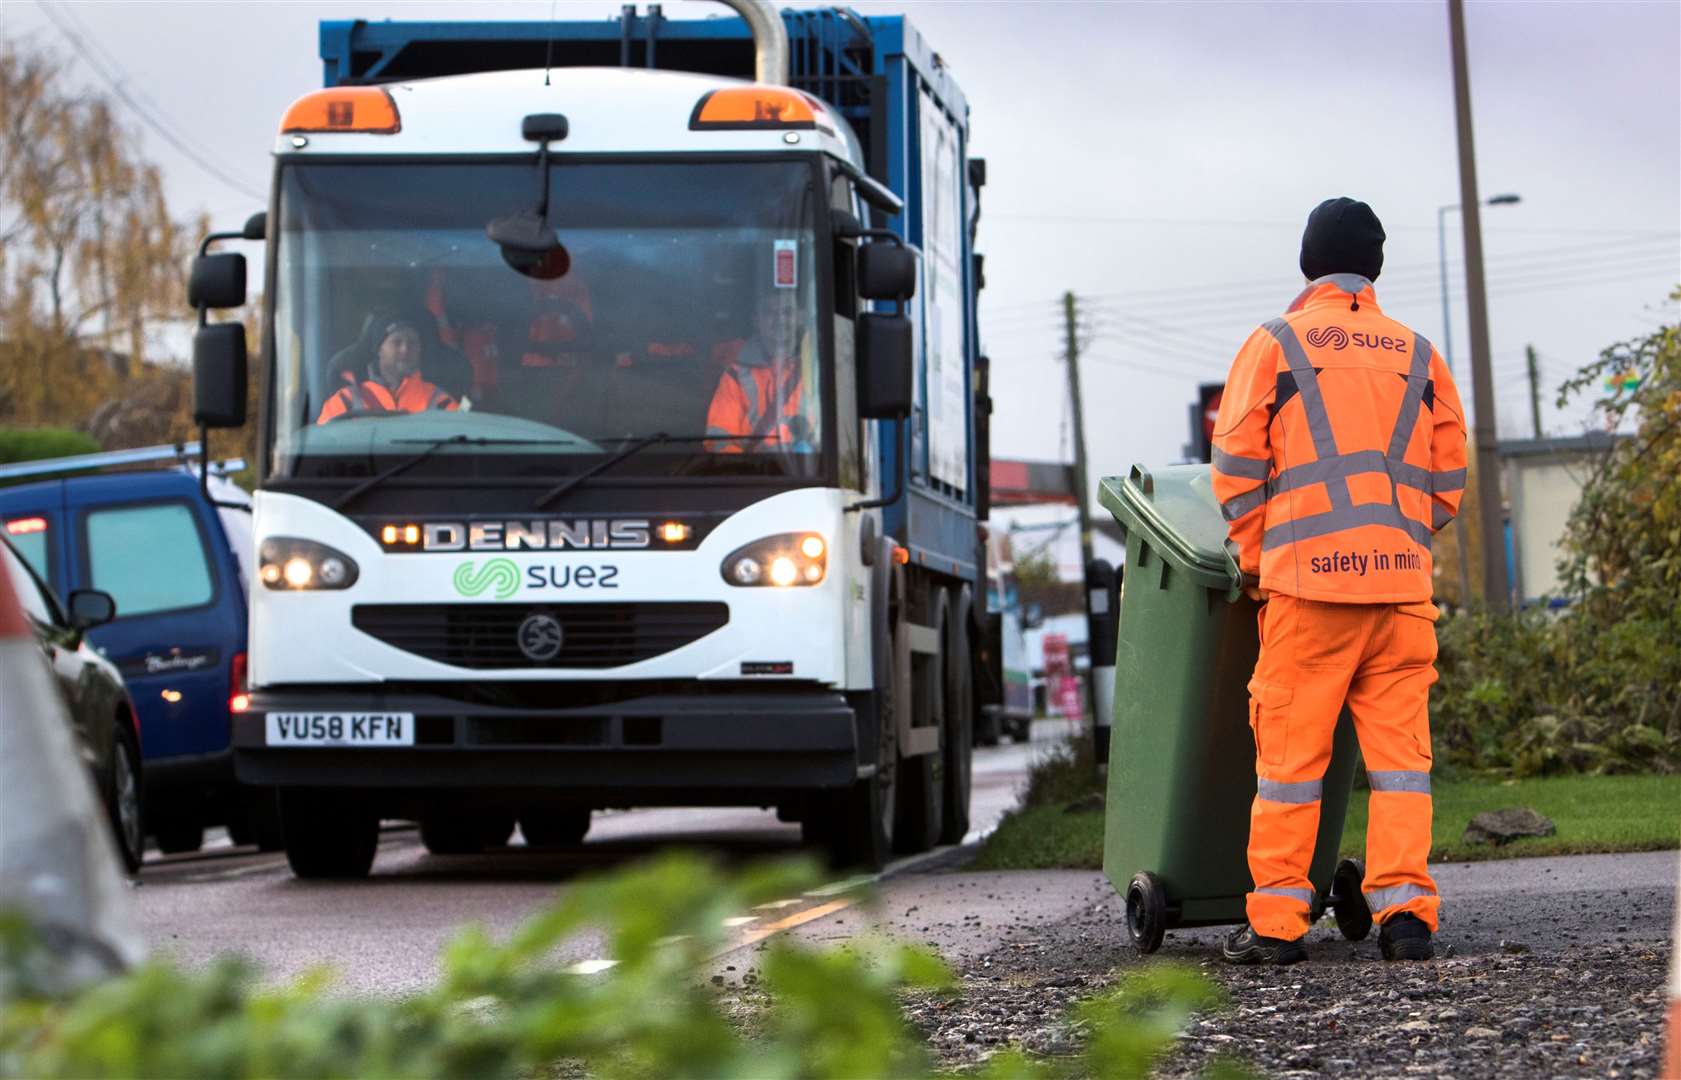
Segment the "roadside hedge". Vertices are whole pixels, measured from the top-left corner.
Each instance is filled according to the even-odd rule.
[[[0,428],[0,464],[6,464],[98,452],[101,446],[91,436],[73,430],[60,428]]]
[[[1558,613],[1529,612],[1502,619],[1474,610],[1439,623],[1441,683],[1431,700],[1437,756],[1452,764],[1525,776],[1567,772],[1675,771],[1681,768],[1681,326],[1667,324],[1648,336],[1611,346],[1560,389],[1559,405],[1596,391],[1595,416],[1605,430],[1632,431],[1593,460],[1564,537],[1560,568],[1568,606]]]

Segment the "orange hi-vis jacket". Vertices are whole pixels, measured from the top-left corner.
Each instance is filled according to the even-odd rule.
[[[346,385],[333,394],[324,404],[317,421],[321,425],[348,411],[358,410],[372,412],[402,412],[415,413],[431,409],[456,410],[458,406],[454,398],[416,373],[412,373],[404,378],[394,394],[376,379],[359,380],[346,371],[344,378]]]
[[[1431,600],[1433,593],[1430,537],[1456,514],[1466,481],[1466,434],[1461,402],[1446,364],[1426,339],[1381,313],[1370,281],[1355,274],[1334,274],[1313,281],[1284,314],[1253,332],[1233,362],[1214,431],[1212,481],[1244,574],[1258,575],[1262,589],[1312,600],[1351,603],[1407,603]]]
[[[748,435],[766,436],[754,441],[721,439],[708,447],[718,452],[735,452],[796,442],[809,436],[789,422],[801,416],[802,384],[798,359],[769,360],[757,341],[743,345],[723,344],[714,355],[727,361],[707,413],[707,434],[711,436]]]

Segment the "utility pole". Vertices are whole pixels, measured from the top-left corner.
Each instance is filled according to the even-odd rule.
[[[1491,612],[1501,616],[1509,612],[1508,579],[1505,554],[1503,500],[1494,399],[1490,364],[1486,298],[1468,72],[1463,0],[1448,0],[1457,130],[1475,421],[1475,445],[1482,538],[1484,601]]]
[[[1533,344],[1526,346],[1526,354],[1532,417],[1533,436],[1537,439],[1542,438],[1541,406],[1540,401],[1538,359]]]
[[[1082,565],[1089,564],[1093,558],[1086,448],[1083,425],[1083,405],[1079,372],[1079,344],[1077,330],[1077,301],[1073,292],[1066,292],[1063,299],[1065,322],[1065,361],[1067,370],[1073,422],[1074,461],[1074,477],[1080,533]]]
[[[1063,297],[1065,324],[1065,356],[1073,422],[1074,460],[1074,483],[1080,533],[1082,593],[1090,604],[1090,591],[1084,584],[1086,570],[1093,562],[1092,529],[1090,517],[1086,446],[1083,423],[1083,403],[1079,373],[1079,346],[1076,296],[1069,290]],[[1095,680],[1092,673],[1096,665],[1096,656],[1089,655],[1085,697],[1092,711],[1094,725],[1096,720]],[[1092,651],[1088,641],[1088,655]]]

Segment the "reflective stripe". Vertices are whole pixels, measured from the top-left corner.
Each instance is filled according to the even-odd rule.
[[[709,425],[706,429],[706,435],[713,437],[726,437],[734,435],[735,433],[721,427]]]
[[[1262,506],[1269,498],[1269,485],[1262,485],[1233,497],[1221,503],[1221,513],[1227,521],[1234,521]]]
[[[1278,896],[1298,900],[1311,909],[1315,896],[1314,890],[1310,888],[1274,887],[1258,887],[1253,891],[1258,894]]]
[[[1280,782],[1257,777],[1257,793],[1260,798],[1272,802],[1291,804],[1306,804],[1320,801],[1322,790],[1322,779],[1290,783]]]
[[[1416,427],[1426,385],[1429,379],[1429,367],[1432,354],[1432,347],[1429,341],[1415,332],[1411,369],[1407,377],[1407,387],[1392,434],[1387,457],[1398,462],[1404,458],[1406,449]]]
[[[1250,458],[1227,453],[1216,446],[1212,454],[1212,464],[1215,469],[1230,476],[1247,479],[1264,480],[1270,475],[1272,463],[1270,458]]]
[[[1432,502],[1432,530],[1439,530],[1443,528],[1454,519],[1454,512],[1439,502]]]
[[[1448,492],[1464,490],[1467,480],[1468,470],[1464,468],[1459,469],[1434,471],[1430,475],[1432,492]]]
[[[1296,379],[1317,456],[1321,458],[1335,457],[1338,453],[1328,414],[1317,381],[1317,375],[1292,327],[1282,318],[1276,318],[1264,324],[1264,328],[1277,340]]]
[[[1431,780],[1429,771],[1404,770],[1378,771],[1367,770],[1370,789],[1375,792],[1409,792],[1430,794],[1431,789]]]
[[[1266,530],[1262,538],[1262,552],[1292,543],[1367,525],[1386,526],[1405,533],[1421,546],[1428,546],[1432,533],[1431,527],[1409,518],[1394,505],[1373,503],[1339,508],[1287,522]]]
[[[755,430],[764,413],[759,400],[759,391],[757,382],[745,368],[732,365],[730,372],[742,394],[746,407],[748,431]]]
[[[1436,892],[1432,889],[1415,884],[1408,883],[1374,890],[1363,890],[1370,908],[1374,914],[1416,898],[1437,896]]]

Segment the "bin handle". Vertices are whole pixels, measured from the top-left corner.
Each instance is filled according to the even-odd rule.
[[[1149,470],[1141,464],[1134,463],[1130,471],[1130,480],[1146,495],[1153,495],[1154,489],[1153,478]]]

